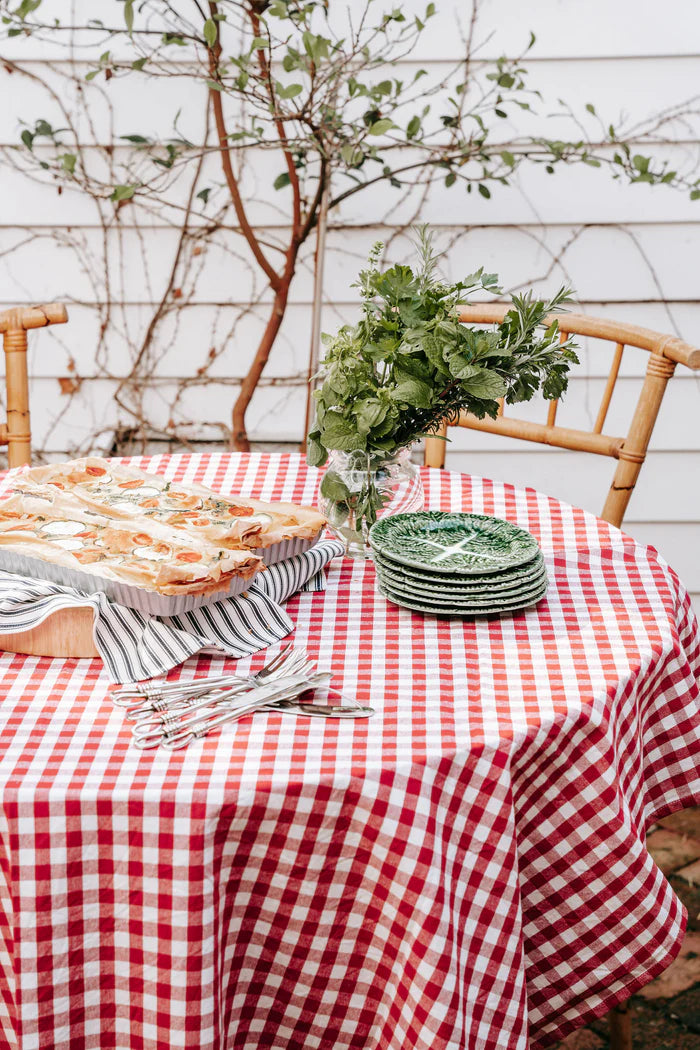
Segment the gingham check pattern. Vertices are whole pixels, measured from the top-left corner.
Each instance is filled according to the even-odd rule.
[[[543,544],[551,586],[538,608],[513,616],[467,623],[424,617],[388,604],[377,592],[372,564],[347,560],[332,562],[326,592],[295,595],[288,605],[299,643],[336,674],[335,685],[379,712],[372,720],[326,721],[261,713],[177,753],[135,751],[121,712],[111,706],[99,663],[3,655],[0,711],[2,1027],[6,1047],[255,1050],[331,1050],[540,1050],[662,971],[679,947],[685,920],[681,905],[644,847],[644,828],[663,813],[700,802],[700,715],[696,677],[700,660],[699,632],[681,583],[657,554],[591,516],[529,490],[439,471],[425,471],[429,506],[497,514],[530,529]],[[312,502],[318,477],[297,457],[211,455],[150,461],[152,468],[228,491]],[[199,656],[175,675],[234,667],[223,657]],[[262,665],[265,653],[237,662],[240,670]]]

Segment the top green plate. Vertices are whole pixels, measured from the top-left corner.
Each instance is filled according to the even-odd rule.
[[[538,544],[530,533],[504,520],[484,515],[435,511],[389,515],[373,525],[368,536],[371,547],[393,562],[419,568],[429,568],[445,573],[462,575],[497,572],[531,561],[539,552]]]

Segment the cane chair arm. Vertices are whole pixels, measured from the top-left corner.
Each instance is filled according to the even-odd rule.
[[[546,423],[536,424],[505,415],[503,402],[496,419],[486,418],[482,420],[463,412],[457,422],[460,426],[567,449],[614,457],[618,464],[601,516],[612,524],[620,525],[642,466],[667,383],[679,363],[693,370],[700,369],[700,349],[690,345],[675,336],[611,320],[573,313],[562,312],[547,316],[544,323],[558,322],[562,340],[569,335],[582,335],[616,344],[604,392],[594,425],[590,431],[568,428],[557,423],[557,401],[549,402]],[[635,347],[649,353],[644,383],[626,437],[603,434],[603,429],[618,375],[625,346]],[[460,320],[466,324],[499,324],[511,308],[510,304],[492,303],[465,305],[459,308]],[[446,426],[442,427],[439,436],[426,439],[425,461],[428,466],[444,467]]]
[[[0,443],[8,445],[8,461],[11,468],[31,462],[31,438],[28,387],[27,356],[27,330],[68,322],[68,315],[65,305],[56,303],[25,307],[17,307],[0,313],[0,332],[3,337],[3,348],[6,360],[6,387],[7,423],[0,425]]]

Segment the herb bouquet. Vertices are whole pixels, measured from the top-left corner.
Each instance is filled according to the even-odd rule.
[[[410,461],[410,445],[466,411],[480,418],[497,415],[499,398],[511,403],[529,400],[540,387],[546,399],[558,398],[567,388],[569,365],[578,361],[570,339],[560,344],[558,322],[545,326],[544,318],[570,300],[569,289],[562,287],[550,301],[535,300],[531,293],[512,297],[512,307],[501,324],[483,330],[460,323],[458,308],[478,289],[498,293],[497,276],[480,270],[456,283],[447,285],[439,278],[431,234],[423,226],[417,230],[418,270],[399,264],[381,272],[378,265],[384,246],[376,242],[357,284],[362,296],[362,317],[355,325],[342,327],[334,337],[323,336],[327,350],[321,369],[322,384],[314,393],[317,419],[308,437],[307,456],[310,465],[321,466],[331,459],[321,484],[322,506],[334,530],[343,538],[350,554],[368,556],[367,535],[372,524],[383,514],[415,509],[423,503],[418,471]]]

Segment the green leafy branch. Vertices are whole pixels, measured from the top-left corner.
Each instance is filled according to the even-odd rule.
[[[316,423],[309,436],[308,459],[315,466],[324,465],[330,449],[367,456],[393,453],[467,410],[480,418],[497,415],[500,398],[512,403],[531,399],[540,388],[546,398],[558,398],[566,391],[569,366],[578,361],[570,339],[560,343],[558,321],[547,323],[545,319],[570,301],[569,289],[562,288],[548,300],[535,299],[532,293],[512,297],[512,306],[502,323],[490,329],[472,327],[461,322],[459,309],[476,291],[499,292],[497,276],[480,269],[454,284],[445,284],[437,274],[439,258],[426,226],[417,230],[418,268],[397,264],[383,271],[378,266],[383,245],[376,243],[357,282],[362,299],[362,316],[356,324],[343,326],[334,337],[324,336],[327,349],[322,368],[322,384],[316,392]]]

